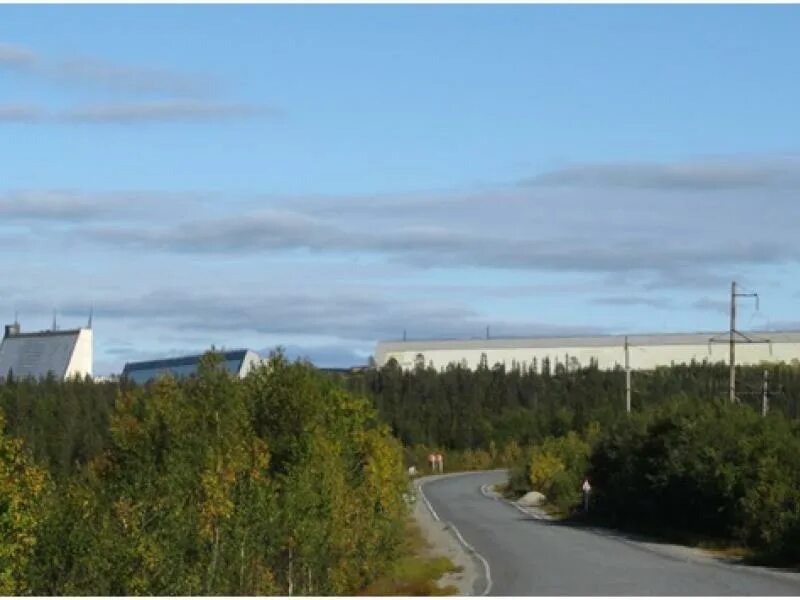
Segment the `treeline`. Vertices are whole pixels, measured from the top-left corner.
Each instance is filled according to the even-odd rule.
[[[593,421],[607,428],[625,414],[625,374],[621,369],[603,370],[593,367],[569,370],[562,364],[544,365],[544,372],[506,368],[500,365],[472,371],[453,364],[441,372],[430,368],[404,371],[392,361],[384,367],[339,377],[346,388],[371,399],[380,414],[406,446],[423,445],[451,450],[488,449],[492,443],[500,449],[512,441],[525,447],[549,436],[560,436],[572,431],[583,431]],[[632,410],[639,412],[658,406],[677,396],[706,401],[728,398],[728,369],[726,364],[705,362],[663,367],[650,371],[637,371],[632,374]],[[737,387],[742,403],[760,410],[763,370],[768,369],[771,412],[797,419],[800,415],[800,365],[774,364],[768,366],[738,367]]]
[[[5,384],[0,384],[0,410],[5,416],[5,430],[12,437],[24,440],[26,449],[33,457],[37,464],[45,467],[56,479],[69,476],[87,464],[89,460],[102,454],[111,442],[109,420],[122,387],[118,382],[94,382],[89,378],[58,381],[51,376],[40,380],[28,379],[16,380],[12,379]]]
[[[287,362],[279,355],[241,381],[219,368],[213,355],[206,358],[198,376],[183,380],[165,378],[144,387],[124,387],[86,382],[9,382],[0,387],[3,409],[9,414],[0,441],[0,595],[179,595],[354,594],[384,570],[401,542],[406,511],[404,495],[407,489],[400,447],[368,402],[340,389],[308,365]],[[67,433],[51,441],[60,421]]]

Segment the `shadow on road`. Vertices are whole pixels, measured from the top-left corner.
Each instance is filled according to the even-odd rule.
[[[583,531],[607,538],[634,545],[638,548],[643,549],[674,560],[685,561],[690,557],[698,561],[733,566],[757,567],[773,573],[797,576],[799,570],[795,568],[771,565],[755,557],[746,557],[727,555],[695,547],[644,532],[616,529],[609,525],[590,520],[583,513],[565,518],[549,520],[532,516],[519,515],[518,520],[541,527],[570,529]]]

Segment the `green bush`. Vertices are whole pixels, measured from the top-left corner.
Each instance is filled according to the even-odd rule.
[[[800,559],[800,547],[796,542],[800,524],[800,440],[795,426],[778,414],[765,418],[749,407],[724,403],[700,403],[680,398],[663,407],[633,416],[611,428],[598,442],[591,457],[590,474],[594,488],[595,508],[602,515],[622,525],[686,532],[735,541],[762,553],[791,560]]]
[[[289,363],[279,354],[241,381],[219,368],[216,356],[205,356],[198,376],[179,380],[167,376],[145,386],[122,389],[108,415],[103,451],[69,469],[60,469],[53,492],[33,507],[34,493],[25,491],[34,518],[26,521],[25,546],[3,550],[14,564],[0,564],[0,588],[42,595],[343,595],[356,593],[385,570],[397,554],[408,510],[402,497],[407,488],[400,447],[367,401],[342,391],[307,364]],[[38,384],[57,391],[57,384],[30,382],[5,389],[7,397],[24,391],[39,395]],[[35,426],[37,421],[17,413],[17,423]],[[14,573],[16,583],[4,580],[4,572]],[[91,381],[75,389],[92,392]]]
[[[572,432],[560,437],[548,437],[541,444],[534,446],[529,456],[527,468],[529,489],[541,492],[547,497],[548,502],[561,509],[569,509],[580,501],[581,493],[581,484],[586,474],[592,444],[599,434],[599,428],[592,423],[582,435]]]

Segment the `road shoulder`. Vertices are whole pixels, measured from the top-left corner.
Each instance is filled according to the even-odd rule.
[[[427,505],[424,493],[420,493],[420,486],[449,475],[439,476],[433,475],[415,480],[416,498],[413,511],[413,516],[431,547],[430,552],[432,556],[443,556],[451,560],[462,571],[453,573],[447,573],[438,581],[438,585],[444,587],[450,585],[455,587],[460,595],[477,595],[481,592],[475,589],[481,578],[481,566],[476,558],[458,539],[450,525],[439,520]]]
[[[661,557],[688,563],[703,564],[723,569],[745,571],[800,584],[800,573],[793,569],[745,564],[740,560],[720,555],[712,550],[668,542],[651,536],[594,524],[572,524],[571,526],[590,533],[643,549]],[[524,506],[515,501],[505,497],[491,486],[483,486],[480,491],[484,496],[504,502],[533,519],[556,523],[563,522],[567,527],[566,520],[553,516],[542,507]]]

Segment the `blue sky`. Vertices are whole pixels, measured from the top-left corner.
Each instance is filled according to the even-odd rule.
[[[280,345],[325,366],[364,363],[379,338],[480,336],[490,324],[494,335],[720,330],[726,328],[726,296],[732,277],[762,294],[761,311],[742,306],[742,327],[797,327],[800,185],[800,79],[795,74],[800,47],[800,8],[791,6],[0,6],[0,310],[9,321],[18,310],[23,329],[46,328],[55,308],[64,327],[80,324],[94,305],[97,372],[118,372],[126,361],[225,346],[264,350]]]

